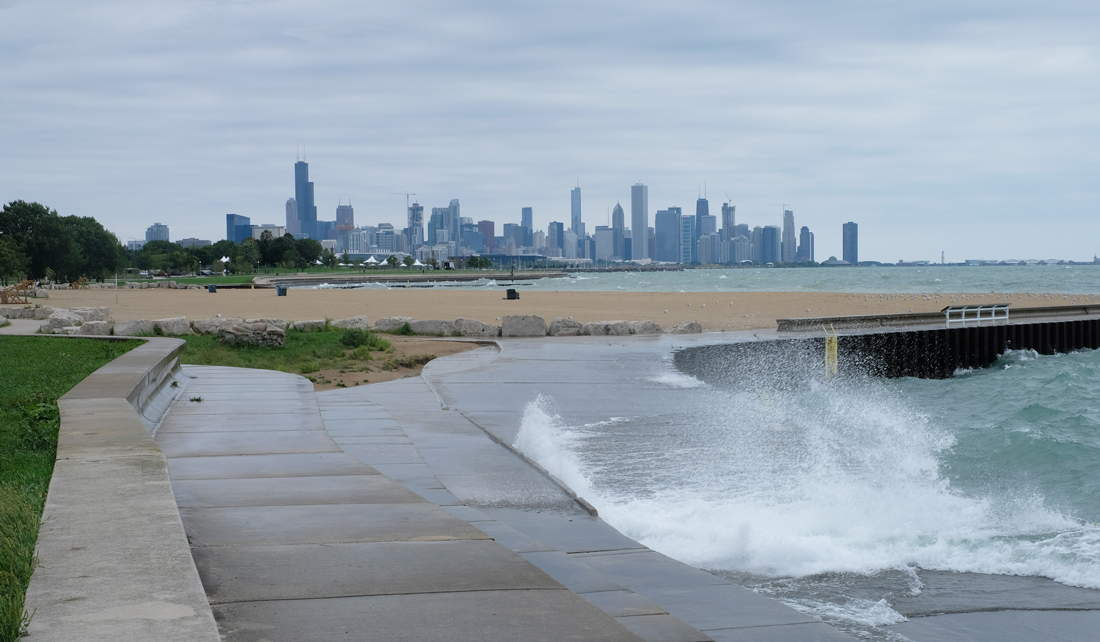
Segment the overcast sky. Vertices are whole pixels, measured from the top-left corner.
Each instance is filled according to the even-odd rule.
[[[815,232],[818,260],[841,253],[841,223],[859,222],[861,259],[886,261],[949,258],[1091,258],[1100,248],[1100,4],[1094,1],[749,2],[687,1],[557,2],[169,1],[160,2],[0,1],[0,199],[38,201],[66,214],[94,216],[123,240],[141,237],[153,221],[170,225],[172,237],[224,238],[226,212],[250,216],[254,223],[283,223],[298,142],[304,142],[320,218],[334,220],[337,203],[352,201],[358,224],[405,223],[405,197],[390,193],[411,191],[427,210],[458,197],[464,216],[519,223],[520,207],[534,206],[536,227],[569,219],[569,191],[579,179],[590,232],[618,200],[628,209],[631,183],[649,184],[650,213],[674,204],[690,213],[705,181],[713,214],[727,197],[737,206],[738,224],[781,225],[781,202]]]

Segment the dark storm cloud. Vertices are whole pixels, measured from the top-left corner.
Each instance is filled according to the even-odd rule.
[[[337,200],[352,198],[359,221],[403,223],[404,198],[389,193],[410,190],[428,208],[461,198],[464,216],[518,222],[520,206],[534,206],[537,226],[568,219],[568,190],[580,176],[588,225],[602,224],[606,210],[638,180],[649,184],[651,210],[675,204],[690,210],[699,185],[707,180],[713,211],[728,190],[744,223],[780,224],[778,202],[792,203],[798,221],[817,231],[819,253],[838,253],[841,222],[861,222],[861,255],[884,260],[932,258],[943,248],[951,258],[1090,257],[1095,250],[1100,90],[1096,8],[1085,3],[999,3],[747,2],[364,3],[358,2],[41,2],[0,4],[3,159],[0,163],[0,198],[38,200],[69,214],[95,215],[123,238],[139,237],[153,220],[170,224],[173,237],[219,238],[227,211],[245,214],[257,222],[282,222],[284,201],[291,195],[295,144],[304,140],[322,218],[333,218]]]

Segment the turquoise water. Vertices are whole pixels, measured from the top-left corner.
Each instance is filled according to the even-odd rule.
[[[1100,265],[1051,266],[991,266],[975,267],[953,266],[857,268],[764,268],[687,270],[676,272],[634,272],[578,273],[562,279],[544,279],[531,282],[517,282],[525,289],[545,291],[605,291],[692,292],[785,291],[870,293],[1020,292],[1074,294],[1100,294]],[[497,288],[507,283],[484,280],[468,284],[439,284],[435,287]],[[385,288],[393,286],[369,284],[363,288]]]
[[[766,378],[735,389],[703,373],[664,372],[648,380],[664,382],[669,390],[651,403],[668,411],[570,426],[555,414],[552,399],[530,404],[517,443],[598,507],[607,522],[656,550],[773,596],[867,640],[898,640],[886,627],[914,615],[1007,608],[1100,608],[1100,401],[1100,350],[1064,355],[1040,356],[1032,352],[1009,352],[992,367],[941,380],[854,378],[789,387],[772,386]]]

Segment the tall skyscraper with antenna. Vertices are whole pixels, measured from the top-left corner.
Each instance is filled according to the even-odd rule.
[[[584,224],[582,220],[581,193],[581,189],[578,184],[571,192],[571,229],[577,234],[578,238],[584,238]]]
[[[310,238],[317,239],[317,211],[314,200],[314,184],[309,180],[308,165],[304,160],[300,160],[295,163],[295,197],[300,233],[305,234]]]
[[[631,253],[630,260],[636,261],[648,258],[648,224],[649,220],[648,211],[648,186],[639,183],[631,186],[631,205],[632,209],[631,230]]]

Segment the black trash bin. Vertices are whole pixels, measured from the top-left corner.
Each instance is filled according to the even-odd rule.
[[[506,296],[507,300],[517,300],[520,298],[517,289],[507,289]]]
[[[214,284],[209,284],[207,290],[208,288],[208,293],[216,293],[216,285]]]
[[[287,288],[286,288],[282,286],[277,286],[277,296],[286,296],[287,294]]]

